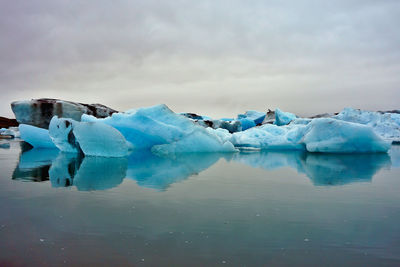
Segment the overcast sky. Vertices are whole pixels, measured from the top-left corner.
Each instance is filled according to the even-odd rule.
[[[299,114],[309,114],[338,111],[347,106],[372,110],[400,108],[400,0],[349,0],[237,1],[233,0],[171,1],[136,0],[116,1],[102,0],[82,1],[60,0],[0,0],[0,89],[1,97],[0,116],[12,116],[9,103],[15,100],[48,97],[91,103],[102,103],[119,110],[164,103],[177,112],[195,112],[216,117],[233,115],[250,109],[263,110],[276,107]]]

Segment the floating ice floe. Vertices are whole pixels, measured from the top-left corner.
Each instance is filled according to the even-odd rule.
[[[310,152],[343,153],[383,152],[387,152],[390,147],[390,142],[386,141],[376,134],[371,127],[364,125],[326,118],[314,119],[306,125],[302,124],[291,124],[287,126],[280,126],[268,124],[241,132],[232,134],[231,141],[235,146],[242,147],[251,147],[272,150],[306,150]]]
[[[294,114],[277,109],[266,113],[255,111],[248,111],[234,119],[208,120],[209,118],[191,113],[177,114],[172,111],[164,104],[150,107],[129,110],[125,112],[115,113],[105,118],[97,118],[91,115],[83,114],[80,121],[54,116],[51,121],[48,130],[24,124],[20,126],[22,139],[36,147],[52,148],[56,147],[65,152],[81,152],[86,155],[112,157],[122,157],[128,155],[131,149],[146,149],[160,155],[199,152],[235,152],[239,148],[267,150],[305,150],[311,152],[342,153],[387,152],[390,147],[390,142],[400,140],[400,114],[391,113],[367,112],[351,109],[346,109],[331,118],[298,118]]]
[[[391,146],[391,142],[386,141],[376,134],[370,126],[327,118],[322,118],[318,119],[314,119],[311,123],[307,125],[308,129],[303,139],[306,146],[307,151],[312,152],[343,153],[383,152],[387,152]]]
[[[371,126],[376,133],[381,136],[385,139],[393,141],[400,141],[400,114],[392,113],[385,113],[366,111],[350,108],[346,108],[333,118],[340,120],[361,124]]]
[[[12,127],[11,129],[11,127],[7,129],[5,128],[1,128],[0,131],[0,135],[5,136],[12,136],[10,137],[15,138],[20,137],[19,132],[17,127]]]
[[[49,135],[49,131],[46,129],[40,128],[33,126],[24,124],[20,124],[19,127],[20,134],[21,138],[22,139],[31,145],[36,148],[56,148],[56,147]]]
[[[234,133],[230,140],[235,146],[240,147],[246,147],[259,148],[265,150],[304,150],[305,146],[302,141],[306,127],[305,125],[287,126],[279,126],[271,124],[266,124],[259,127],[255,127],[242,132]]]
[[[93,122],[78,122],[71,119],[58,118],[57,116],[54,116],[51,121],[49,127],[50,136],[54,143],[61,151],[68,152],[78,152],[82,151],[84,155],[94,156],[115,157],[122,157],[128,155],[129,151],[129,145],[128,143],[120,132],[111,126],[105,124]]]
[[[162,153],[203,152],[231,152],[236,151],[231,142],[222,139],[220,134],[211,129],[207,129],[196,124],[188,118],[173,112],[165,105],[159,105],[150,107],[132,110],[122,113],[115,113],[110,117],[103,119],[97,119],[92,116],[82,115],[82,121],[89,122],[100,122],[111,126],[118,130],[136,149],[150,149],[155,146],[153,150]]]

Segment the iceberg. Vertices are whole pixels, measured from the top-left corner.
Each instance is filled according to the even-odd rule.
[[[16,127],[13,127],[8,129],[4,128],[1,128],[0,131],[0,135],[3,136],[12,136],[10,137],[15,138],[19,137],[19,132]]]
[[[377,152],[387,152],[392,144],[386,141],[376,134],[370,126],[327,118],[318,118],[320,119],[315,119],[307,125],[308,130],[305,135],[303,141],[305,143],[307,151],[312,152],[339,153],[354,153]]]
[[[256,123],[254,121],[247,118],[243,118],[238,120],[241,124],[241,130],[244,131],[248,129],[252,128],[256,126]]]
[[[231,133],[242,131],[242,125],[240,121],[236,120],[230,120],[227,118],[223,119],[217,120],[195,120],[194,122],[199,125],[206,128],[211,127],[209,128],[216,129],[223,129],[227,130]]]
[[[121,157],[127,156],[129,153],[129,145],[123,136],[119,131],[112,127],[105,124],[97,123],[78,123],[73,131],[83,153],[90,156]]]
[[[390,144],[375,133],[371,127],[364,125],[327,118],[314,119],[307,124],[292,124],[285,126],[280,126],[267,124],[244,131],[232,134],[231,141],[236,147],[247,147],[258,148],[268,150],[306,150],[310,152],[341,153],[385,152],[389,150]]]
[[[12,102],[11,105],[12,110],[15,115],[17,121],[22,124],[26,124],[46,129],[48,129],[51,120],[53,116],[63,117],[64,118],[70,118],[79,121],[82,114],[87,114],[102,118],[110,116],[113,113],[118,111],[115,110],[100,104],[86,104],[62,100],[56,99],[43,98],[41,99],[36,99]]]
[[[54,116],[51,121],[49,127],[50,131],[50,135],[54,143],[61,151],[68,152],[81,152],[85,155],[92,156],[115,157],[123,157],[129,154],[129,145],[121,133],[111,126],[105,124],[94,122],[78,122],[71,119],[60,119],[56,116]]]
[[[206,132],[200,131],[196,131],[191,134],[186,136],[180,140],[169,144],[157,145],[153,146],[151,150],[154,153],[163,155],[183,153],[206,152],[235,152],[236,150],[231,142],[225,141],[219,136],[215,134],[211,131],[207,130]]]
[[[49,133],[52,141],[55,145],[59,149],[64,152],[69,152],[76,153],[80,152],[80,148],[78,142],[77,144],[76,138],[73,132],[73,128],[78,122],[71,119],[59,118],[55,115],[50,122],[49,129]]]
[[[36,148],[57,148],[50,137],[49,132],[48,130],[29,125],[24,124],[20,124],[19,127],[20,135],[22,140],[23,140],[31,145]]]
[[[166,105],[159,105],[150,107],[132,110],[122,113],[115,113],[110,117],[102,119],[96,119],[94,116],[82,115],[82,122],[100,122],[111,126],[118,130],[132,145],[136,149],[150,149],[154,146],[165,145],[170,145],[161,147],[154,148],[155,151],[160,151],[160,153],[168,153],[173,152],[177,153],[186,152],[231,152],[235,151],[233,145],[228,141],[222,140],[219,133],[214,132],[217,130],[209,130],[196,124],[191,120],[170,110]]]
[[[242,132],[232,134],[230,141],[237,147],[250,147],[263,149],[268,150],[305,150],[305,146],[302,141],[303,136],[306,129],[306,125],[286,126],[279,126],[271,124],[266,124],[259,127],[255,127]]]
[[[278,108],[275,111],[275,124],[279,126],[287,125],[288,124],[292,121],[298,117],[294,114],[288,112],[284,112]]]
[[[376,133],[385,139],[393,141],[400,141],[400,114],[392,113],[385,113],[366,111],[350,108],[346,108],[335,116],[333,116],[334,119],[350,122],[371,126]]]
[[[265,112],[261,112],[253,110],[248,110],[250,111],[247,111],[243,114],[239,114],[237,117],[238,120],[245,119],[249,120],[254,122],[255,125],[253,126],[257,125],[262,124],[266,116],[266,114]]]

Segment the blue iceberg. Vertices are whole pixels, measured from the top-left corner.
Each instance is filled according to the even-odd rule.
[[[60,150],[64,152],[81,152],[85,155],[92,156],[115,157],[123,157],[129,154],[129,145],[121,133],[113,127],[102,123],[92,122],[80,122],[69,119],[60,119],[55,115],[50,122],[50,135],[53,141]]]
[[[115,113],[110,117],[103,119],[96,119],[94,116],[82,115],[82,121],[87,122],[100,122],[111,126],[118,130],[133,146],[136,149],[150,149],[155,146],[154,150],[164,153],[201,152],[231,152],[235,151],[233,145],[228,141],[221,139],[215,130],[199,126],[191,120],[170,110],[166,105],[158,105],[156,106],[128,111],[124,113]]]
[[[288,124],[292,121],[298,117],[294,114],[288,112],[284,112],[278,108],[276,108],[275,113],[275,124],[279,126],[287,125]]]
[[[36,148],[56,148],[56,147],[51,138],[50,139],[49,131],[46,129],[24,124],[20,124],[19,129],[21,137],[23,140],[31,145]]]
[[[333,118],[339,120],[361,124],[370,126],[379,135],[385,139],[393,141],[400,141],[400,114],[392,113],[386,113],[366,111],[350,108],[346,108]]]

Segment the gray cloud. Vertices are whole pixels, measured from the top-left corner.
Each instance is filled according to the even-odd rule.
[[[0,87],[3,103],[0,114],[11,116],[8,103],[13,100],[43,97],[52,97],[84,102],[100,102],[121,110],[160,103],[166,103],[177,111],[190,111],[219,116],[227,116],[249,109],[281,108],[302,114],[341,110],[345,105],[368,109],[385,109],[398,108],[400,74],[400,1],[311,1],[221,1],[69,1],[65,0],[21,1],[1,1],[0,17]]]

